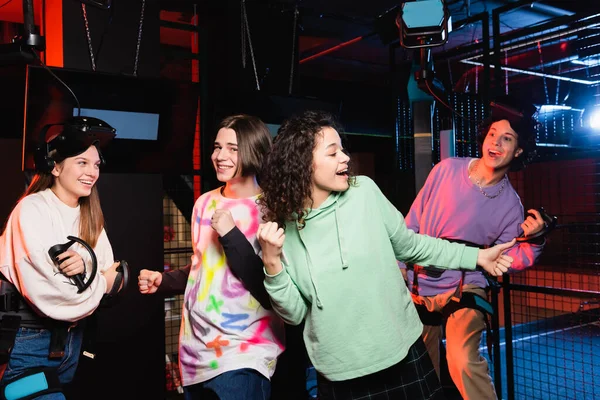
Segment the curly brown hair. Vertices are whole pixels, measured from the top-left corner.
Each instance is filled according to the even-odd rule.
[[[343,128],[332,114],[322,111],[308,110],[283,122],[274,140],[273,146],[264,163],[260,180],[261,188],[263,192],[258,201],[263,210],[265,221],[273,221],[285,229],[285,222],[297,220],[300,230],[305,224],[304,219],[307,213],[306,200],[312,201],[313,151],[316,144],[316,137],[326,127],[334,128],[342,136]],[[349,182],[353,182],[350,174]]]

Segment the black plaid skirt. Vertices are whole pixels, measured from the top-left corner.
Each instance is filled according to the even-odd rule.
[[[407,355],[402,361],[391,367],[373,374],[345,381],[330,381],[321,375],[317,375],[318,387],[318,400],[325,400],[381,400],[403,400],[441,400],[445,399],[440,383],[421,337],[411,346]]]

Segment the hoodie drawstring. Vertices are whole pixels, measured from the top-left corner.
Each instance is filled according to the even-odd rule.
[[[323,308],[319,295],[317,286],[315,281],[313,277],[312,268],[312,263],[308,249],[303,239],[302,231],[299,227],[296,221],[296,229],[298,229],[299,238],[305,250],[307,261],[309,276],[312,285],[315,292],[315,296],[316,304],[319,309]]]
[[[339,215],[339,205],[336,197],[333,201],[334,203],[334,214],[337,238],[340,258],[343,270],[347,269],[349,265],[347,261],[347,253],[344,240],[343,231]],[[299,235],[300,241],[305,250],[307,261],[309,277],[315,293],[315,302],[318,308],[322,310],[323,305],[319,296],[317,285],[314,279],[312,268],[314,267],[311,259],[309,250],[304,240],[302,229],[298,229],[298,222],[296,222],[296,228]],[[324,210],[321,210],[309,217],[313,218]]]
[[[344,242],[342,234],[342,230],[340,225],[340,219],[338,218],[338,214],[339,206],[337,201],[335,201],[335,208],[334,210],[337,234],[339,251],[343,269],[348,269],[348,264],[345,258],[346,251],[344,246]]]

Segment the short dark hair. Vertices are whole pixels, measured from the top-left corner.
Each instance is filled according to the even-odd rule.
[[[522,102],[511,96],[506,95],[496,98],[491,104],[491,115],[480,124],[477,137],[480,151],[482,150],[482,146],[492,124],[502,120],[507,120],[512,128],[517,134],[518,147],[522,149],[522,153],[519,157],[515,157],[511,163],[511,171],[517,171],[523,169],[526,165],[532,161],[536,154],[536,129],[538,124],[536,120],[537,108],[532,104]]]
[[[240,175],[245,177],[260,174],[264,158],[270,149],[272,144],[272,140],[271,135],[267,127],[262,120],[254,116],[242,114],[225,117],[219,124],[217,128],[217,132],[223,128],[231,129],[235,132],[238,146],[238,156],[240,160],[238,164],[238,171],[241,165]]]

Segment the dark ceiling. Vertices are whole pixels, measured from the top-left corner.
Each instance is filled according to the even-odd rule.
[[[245,2],[248,12],[248,25],[256,58],[257,72],[253,75],[248,68],[241,72],[224,74],[216,81],[224,81],[235,75],[237,80],[224,96],[231,96],[241,85],[252,85],[256,75],[259,80],[279,69],[282,73],[279,93],[315,97],[325,100],[330,93],[344,99],[347,111],[351,102],[357,102],[356,110],[363,110],[360,119],[381,119],[377,112],[385,101],[381,99],[398,78],[391,71],[391,54],[403,77],[400,86],[405,88],[410,74],[410,64],[418,61],[418,50],[407,50],[398,45],[398,32],[393,20],[402,2],[391,0],[244,0],[162,0],[161,8],[179,20],[189,22],[194,11],[214,25],[214,34],[208,40],[208,46],[221,39],[219,46],[226,49],[225,60],[217,70],[241,63],[240,36],[240,5]],[[501,51],[501,63],[526,72],[502,71],[501,78],[491,70],[491,90],[496,93],[500,91],[522,92],[537,104],[561,104],[568,102],[580,108],[595,97],[600,104],[600,85],[594,83],[600,76],[600,3],[595,0],[551,0],[530,2],[505,0],[447,0],[454,27],[446,44],[432,49],[433,60],[436,64],[436,72],[447,90],[453,88],[455,92],[479,91],[483,82],[482,49],[478,50],[478,58],[469,60],[466,55],[451,60],[447,54],[460,46],[464,47],[482,40],[482,22],[475,22],[457,27],[461,21],[484,12],[489,12],[490,35],[492,30],[492,11],[518,3],[520,7],[501,14],[500,31],[503,38],[519,33],[508,45],[511,50]],[[291,64],[292,26],[296,26],[298,64]],[[593,64],[575,65],[572,61],[581,56],[580,49],[585,46]],[[287,93],[290,65],[294,65],[294,74],[298,79],[291,93]],[[574,17],[596,13],[592,23],[580,29],[581,22]],[[534,27],[547,24],[556,25],[543,31]],[[513,43],[526,40],[526,44],[512,49]],[[379,24],[390,14],[390,22]],[[371,93],[360,92],[365,89],[375,88]],[[250,64],[250,56],[246,53],[246,62]],[[226,40],[217,36],[230,36]]]
[[[282,25],[292,27],[294,10],[298,11],[297,17],[298,55],[300,62],[297,73],[301,76],[344,81],[362,82],[380,86],[388,84],[385,78],[390,69],[390,50],[385,35],[398,36],[394,22],[380,25],[386,33],[382,37],[382,28],[378,27],[378,17],[385,15],[389,10],[394,17],[401,2],[392,0],[348,1],[344,0],[246,0],[249,16],[248,21],[255,48],[260,48],[262,43],[282,35]],[[589,0],[549,0],[532,2],[525,6],[504,14],[500,20],[503,33],[546,22],[553,18],[591,11],[596,7],[600,12],[600,4]],[[493,10],[516,2],[509,0],[448,0],[447,3],[454,25],[459,21],[485,11],[491,14]],[[435,53],[480,40],[482,36],[481,23],[473,23],[452,32],[447,44],[433,49]],[[195,6],[198,13],[206,12],[207,8],[214,7],[214,1],[192,0],[170,0],[160,2],[164,10],[189,12],[191,6]],[[234,21],[239,15],[241,0],[220,0],[219,5],[227,4],[228,11],[220,17]],[[282,59],[288,57],[285,46],[265,44],[271,53],[279,52]],[[414,51],[397,48],[396,59],[414,59]],[[250,13],[253,8],[269,8],[269,13]],[[269,30],[266,36],[259,33],[261,29]],[[326,54],[321,53],[333,48],[338,48]],[[224,23],[224,31],[232,27]],[[353,43],[345,45],[349,40]]]
[[[190,22],[194,13],[213,26],[205,45],[226,49],[210,53],[213,58],[223,58],[220,64],[215,64],[217,71],[242,62],[240,40],[242,29],[240,16],[241,4],[245,4],[248,11],[248,28],[256,60],[257,70],[253,75],[247,67],[244,71],[234,70],[219,75],[220,80],[237,79],[244,84],[277,74],[283,89],[287,89],[287,81],[292,74],[305,84],[306,80],[346,82],[384,88],[390,85],[390,61],[392,53],[396,63],[418,59],[418,50],[406,50],[397,45],[397,29],[393,21],[401,2],[392,0],[176,0],[160,0],[161,17],[173,21]],[[505,0],[446,0],[455,29],[461,20],[487,12],[516,3],[524,6],[502,14],[500,29],[502,33],[519,32],[533,26],[575,14],[600,12],[600,3],[596,0],[550,0],[529,2]],[[532,71],[588,79],[592,69],[591,65],[574,66],[571,62],[580,48],[581,32],[541,42],[540,49],[536,48],[536,38],[527,46],[518,51],[510,51],[505,54],[507,64]],[[442,60],[448,50],[480,41],[482,37],[482,23],[475,22],[451,31],[447,44],[432,49],[433,61]],[[444,67],[450,86],[463,85],[462,89],[480,78],[479,67],[462,59]],[[600,44],[598,32],[600,22],[585,30],[586,40]],[[5,17],[17,13],[19,1],[13,1],[1,9]],[[600,52],[594,49],[597,63],[592,67],[598,69],[600,64]],[[512,72],[510,78],[517,82],[524,77]],[[169,40],[161,29],[161,43],[166,44]],[[292,53],[296,56],[299,64],[291,63]],[[186,37],[189,46],[190,35],[183,31],[181,37]],[[246,62],[252,64],[251,55],[246,54]],[[544,83],[543,91],[554,85]],[[293,31],[298,41],[293,44]],[[559,25],[552,29],[565,28]],[[249,76],[240,78],[241,73]]]
[[[375,0],[355,2],[332,0],[326,2],[315,0],[303,0],[298,3],[300,8],[302,33],[300,39],[300,60],[349,40],[369,34],[374,31],[374,23],[378,16],[397,6],[399,2],[391,0]],[[336,51],[302,64],[300,69],[306,74],[318,74],[329,68],[344,70],[351,68],[361,68],[366,80],[370,74],[375,76],[389,70],[389,51],[387,46],[383,44],[379,35],[374,35]],[[571,14],[589,9],[590,1],[562,1],[536,2],[531,6],[521,8],[503,15],[501,19],[501,31],[506,32],[541,23],[555,17]],[[490,12],[494,9],[511,3],[511,1],[496,0],[492,1],[482,0],[451,0],[448,4],[453,23],[485,11]],[[434,52],[441,51],[481,39],[481,24],[472,24],[450,34],[446,45],[434,49]],[[405,57],[411,58],[413,52],[409,50]]]

